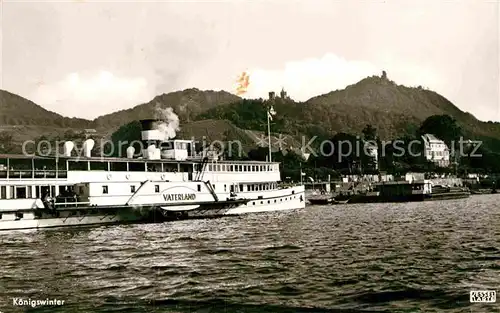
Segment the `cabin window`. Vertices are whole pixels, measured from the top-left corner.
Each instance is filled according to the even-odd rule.
[[[0,221],[2,218],[2,214],[0,212]]]
[[[32,169],[32,160],[28,159],[10,159],[10,164],[11,170],[19,170],[28,171]],[[52,160],[51,164],[53,168],[55,164]]]
[[[147,163],[147,171],[150,172],[162,172],[162,164],[160,163]]]
[[[213,169],[212,164],[209,164],[208,169],[210,171],[214,170]]]
[[[239,186],[240,192],[243,192],[244,191],[244,187],[241,183]]]
[[[193,170],[193,165],[189,164],[181,164],[180,167],[181,172],[192,172]]]
[[[247,191],[250,191],[250,185],[247,185]]]
[[[145,163],[133,162],[129,162],[129,171],[137,171],[144,172],[145,170]]]
[[[160,192],[160,188],[159,185],[155,185],[155,193],[159,193]]]
[[[104,194],[108,194],[108,186],[107,185],[103,185],[102,188],[102,193]]]
[[[20,212],[16,212],[15,215],[15,220],[19,220],[23,218],[24,214]]]
[[[234,185],[231,185],[230,188],[230,192],[234,192]]]
[[[136,191],[136,186],[135,185],[131,185],[130,187],[130,191],[131,193],[135,193]]]
[[[10,186],[10,197],[8,198],[13,199],[15,198],[15,188],[14,186]]]
[[[58,190],[59,194],[59,195],[63,195],[64,194],[66,190],[66,186],[59,186]]]
[[[230,165],[229,171],[234,171],[234,166],[232,165]]]
[[[127,163],[125,162],[111,162],[110,165],[110,170],[113,171],[127,171]]]
[[[34,174],[34,178],[55,178],[55,172],[57,168],[55,161],[56,160],[37,159],[33,160],[34,170],[35,170]],[[66,162],[61,162],[58,164],[63,163],[65,168]]]
[[[201,192],[201,186],[199,183],[197,186],[197,191],[200,192]]]
[[[5,199],[7,198],[6,191],[6,189],[7,191],[6,186],[0,186],[0,199]]]
[[[69,161],[69,170],[72,171],[87,171],[88,169],[88,162],[84,161]]]
[[[177,165],[178,164],[168,163],[164,163],[163,166],[164,171],[167,172],[176,172],[178,170]]]
[[[90,162],[90,170],[101,171],[107,171],[108,169],[108,162]]]
[[[27,198],[29,199],[33,198],[32,195],[32,186],[27,186]]]
[[[0,159],[0,178],[6,178],[7,176],[7,172],[8,168],[7,165],[7,159]]]
[[[24,186],[17,186],[16,189],[16,195],[15,193],[16,199],[26,199],[27,197],[27,188]]]
[[[217,171],[220,171],[220,165],[217,165],[216,168]]]

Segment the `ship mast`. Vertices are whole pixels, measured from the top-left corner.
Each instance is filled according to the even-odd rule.
[[[272,155],[271,141],[270,124],[270,107],[272,106],[268,106],[266,114],[267,116],[267,122],[268,140],[268,149],[269,147],[268,156],[268,161],[271,162],[272,162],[272,158],[271,153]]]
[[[276,113],[273,106],[275,98],[275,93],[271,91],[270,93],[269,91],[269,100],[266,106],[267,123],[268,143],[268,161],[272,163],[272,155],[271,140],[270,123],[272,119],[272,116],[276,114]]]

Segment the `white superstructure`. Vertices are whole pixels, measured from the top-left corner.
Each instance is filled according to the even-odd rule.
[[[127,149],[127,158],[113,158],[89,157],[93,142],[87,141],[84,151],[87,157],[71,157],[72,144],[65,145],[65,155],[57,158],[29,156],[0,155],[0,230],[127,222],[152,221],[196,217],[207,217],[256,212],[304,208],[305,204],[304,186],[280,187],[279,163],[247,161],[220,161],[209,152],[195,153],[194,141],[174,140],[162,141],[160,135],[147,128],[153,120],[143,121],[142,139],[147,143],[142,159],[130,158],[134,152]]]

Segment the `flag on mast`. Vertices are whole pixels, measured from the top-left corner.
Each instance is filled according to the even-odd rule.
[[[271,121],[273,120],[273,116],[277,114],[276,113],[274,110],[274,107],[271,105],[268,111],[268,116]]]

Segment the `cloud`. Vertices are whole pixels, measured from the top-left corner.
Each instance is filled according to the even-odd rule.
[[[103,107],[108,112],[124,109],[149,101],[154,95],[154,85],[152,89],[144,77],[119,77],[108,71],[100,71],[100,72],[88,74],[75,72],[65,77],[61,81],[49,84],[41,84],[35,91],[31,98],[35,102],[50,110],[55,110],[59,113],[68,116],[74,116],[91,119],[103,114]]]
[[[279,91],[283,87],[294,100],[304,101],[312,97],[338,89],[342,89],[366,77],[374,75],[380,75],[383,70],[387,71],[389,78],[394,80],[398,83],[413,86],[421,85],[425,86],[438,84],[439,79],[437,74],[425,68],[411,64],[397,61],[393,59],[389,62],[381,62],[376,65],[367,61],[346,59],[329,52],[322,57],[287,62],[282,69],[249,69],[250,83],[246,97],[251,98],[265,97],[269,91]]]

